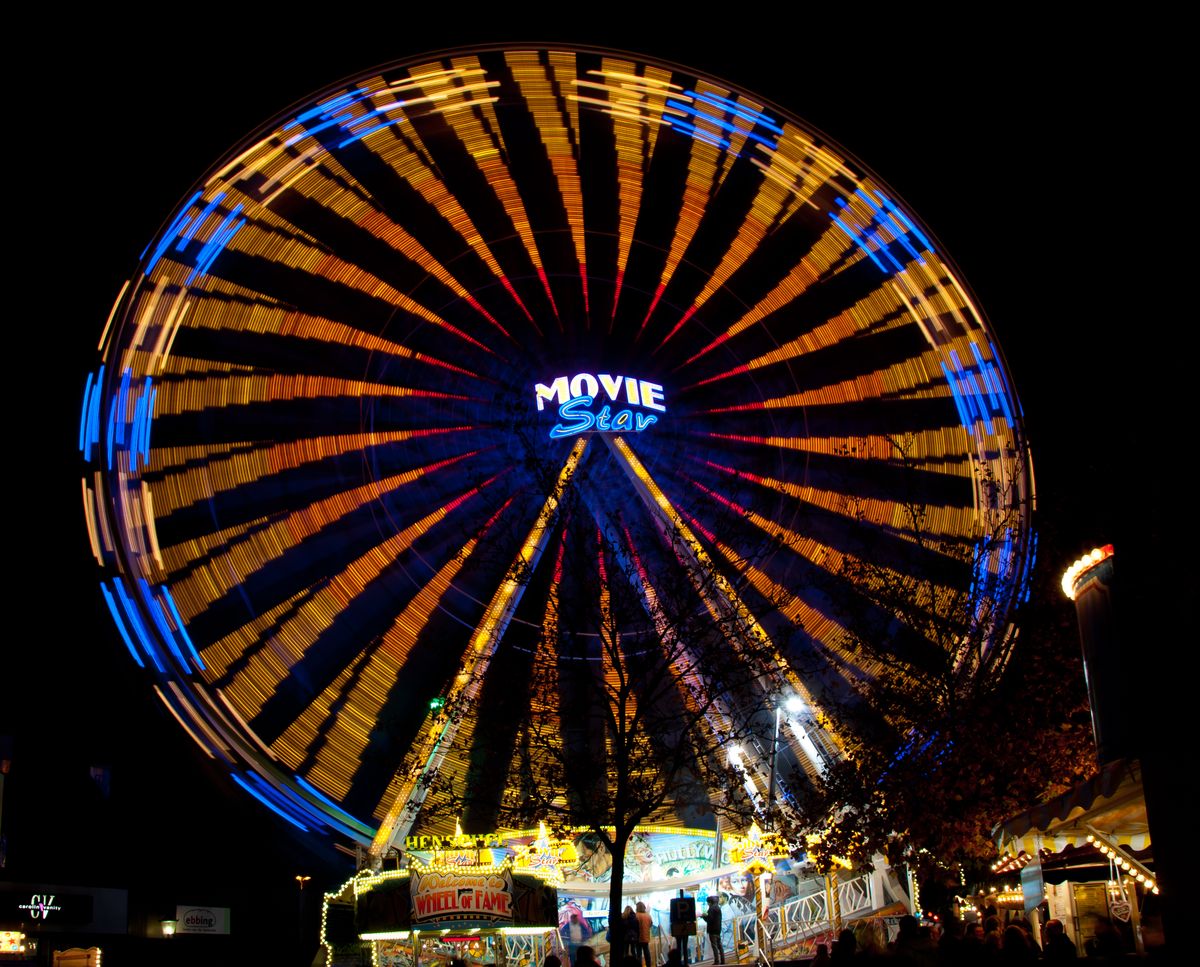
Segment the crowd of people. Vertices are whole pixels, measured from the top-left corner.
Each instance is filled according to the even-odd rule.
[[[885,944],[869,934],[860,934],[845,928],[831,945],[818,944],[812,964],[833,964],[881,960],[924,967],[964,965],[1075,961],[1079,956],[1076,946],[1068,937],[1062,922],[1053,918],[1043,926],[1039,943],[1027,921],[1018,917],[1004,924],[994,910],[987,910],[981,919],[968,922],[953,917],[934,925],[924,925],[911,915],[901,917],[895,939]],[[609,959],[613,967],[651,967],[644,904],[638,904],[639,911],[627,906],[625,911],[627,950]],[[1117,929],[1109,921],[1097,920],[1085,946],[1086,959],[1094,963],[1123,957],[1125,946]],[[544,967],[598,967],[593,949],[566,943],[571,962],[564,966],[555,956],[548,957]],[[719,931],[719,907],[713,919],[708,919],[709,931]],[[671,952],[679,962],[679,952],[672,947]],[[724,952],[715,945],[713,955]]]
[[[921,965],[963,965],[1069,960],[1076,959],[1076,948],[1065,936],[1061,922],[1049,921],[1044,932],[1045,947],[1039,946],[1027,922],[1020,919],[1002,927],[998,917],[989,916],[980,921],[966,922],[952,918],[936,927],[922,926],[916,918],[910,915],[901,918],[897,937],[884,948],[860,944],[853,930],[842,930],[830,951],[820,946],[812,963],[843,963],[885,959],[904,964]]]

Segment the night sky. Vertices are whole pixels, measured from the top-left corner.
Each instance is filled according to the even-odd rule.
[[[15,737],[3,815],[10,877],[112,887],[165,878],[200,893],[195,902],[219,902],[220,884],[250,867],[285,885],[295,873],[316,872],[329,885],[338,874],[336,854],[308,849],[267,812],[218,777],[133,670],[100,598],[82,519],[76,434],[82,386],[111,302],[153,233],[211,163],[267,118],[321,87],[378,63],[448,46],[500,41],[573,42],[626,49],[689,65],[785,106],[865,162],[918,213],[957,264],[994,327],[1025,411],[1046,533],[1038,565],[1060,570],[1083,551],[1126,529],[1166,519],[1165,484],[1139,468],[1148,464],[1169,481],[1172,408],[1164,406],[1181,353],[1164,350],[1163,322],[1142,309],[1161,257],[1142,222],[1153,199],[1156,132],[1145,106],[1150,82],[1135,79],[1123,53],[1138,44],[1137,29],[998,22],[980,30],[867,19],[764,23],[746,6],[732,23],[681,16],[641,25],[608,11],[585,29],[495,16],[466,23],[458,7],[447,7],[448,25],[395,20],[286,28],[239,14],[164,32],[153,48],[127,40],[90,45],[87,24],[75,24],[78,40],[55,49],[42,73],[25,79],[27,128],[10,127],[9,237],[18,246],[8,272],[9,331],[18,333],[9,364],[18,375],[6,425],[16,429],[7,493],[18,539],[9,543],[9,628],[0,688],[0,734]],[[106,798],[87,775],[89,765],[108,765],[112,782]]]

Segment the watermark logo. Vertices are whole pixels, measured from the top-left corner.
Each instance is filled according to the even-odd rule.
[[[29,910],[31,919],[38,920],[46,920],[51,912],[61,912],[62,907],[54,903],[55,895],[45,895],[33,894],[29,903],[25,904],[18,904],[18,909]]]
[[[556,404],[560,421],[549,431],[550,438],[557,439],[594,431],[618,433],[641,432],[659,421],[658,413],[666,413],[663,385],[629,376],[581,373],[572,377],[560,376],[547,383],[535,383],[534,394],[538,410],[543,411],[547,403]]]

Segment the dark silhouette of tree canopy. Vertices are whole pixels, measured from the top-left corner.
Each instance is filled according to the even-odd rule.
[[[922,566],[896,568],[874,548],[879,529],[867,525],[859,507],[851,508],[861,522],[861,549],[843,560],[840,576],[857,598],[842,603],[843,649],[861,673],[847,676],[849,691],[823,690],[820,703],[845,745],[846,758],[830,766],[822,786],[801,791],[798,800],[806,827],[819,836],[810,856],[826,867],[834,856],[862,859],[877,853],[941,874],[995,855],[989,835],[995,824],[1088,774],[1092,766],[1092,747],[1077,644],[1070,632],[1069,611],[1058,601],[1042,568],[1029,601],[1013,611],[1012,576],[1004,573],[1005,551],[1023,511],[1009,481],[1022,471],[1018,458],[1010,454],[1003,481],[991,467],[977,468],[977,489],[983,503],[974,541],[946,539],[932,525],[934,510],[914,488],[902,505],[904,518],[896,528]],[[896,463],[916,472],[904,440],[893,440]],[[1020,626],[1020,647],[1013,647]]]
[[[766,805],[747,790],[747,768],[764,777],[766,763],[749,750],[768,744],[780,663],[774,644],[758,624],[731,581],[707,555],[682,518],[668,518],[647,503],[621,509],[606,507],[584,480],[564,493],[556,536],[542,557],[554,562],[544,619],[523,682],[512,681],[509,708],[518,722],[514,750],[498,804],[492,802],[498,778],[480,761],[446,805],[465,815],[491,813],[500,826],[526,829],[542,821],[563,835],[591,834],[612,856],[609,896],[613,950],[623,950],[622,899],[625,849],[637,825],[657,821],[711,822],[714,814],[744,828]]]

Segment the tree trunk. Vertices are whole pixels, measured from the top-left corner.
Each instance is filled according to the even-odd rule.
[[[622,914],[624,864],[626,847],[633,829],[617,827],[614,831],[610,849],[612,862],[609,895],[609,940],[610,944],[609,961],[610,967],[619,967],[626,948],[625,925]]]

